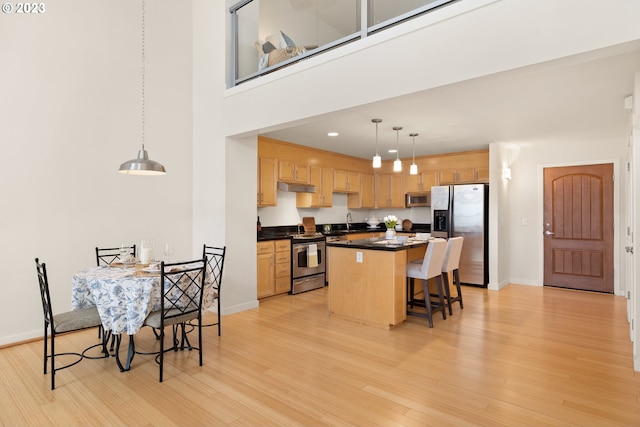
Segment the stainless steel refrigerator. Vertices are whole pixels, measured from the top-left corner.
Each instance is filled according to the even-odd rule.
[[[459,271],[461,283],[466,284],[486,287],[488,283],[488,184],[463,184],[462,185],[438,186],[431,188],[431,236],[436,237],[442,237],[446,238],[458,236],[464,237],[463,247],[460,260]]]

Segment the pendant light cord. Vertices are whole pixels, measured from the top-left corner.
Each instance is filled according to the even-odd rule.
[[[393,127],[393,130],[395,130],[397,134],[397,147],[396,152],[397,156],[396,161],[399,161],[399,131],[402,130],[402,127],[396,126],[398,127]]]
[[[144,151],[145,133],[145,0],[141,0],[142,7],[141,36],[141,136],[142,148]]]
[[[376,156],[380,155],[379,154],[378,147],[378,126],[379,122],[376,122]]]
[[[413,133],[409,135],[413,138],[412,150],[413,152],[413,164],[415,164],[415,137],[419,135],[417,133]]]

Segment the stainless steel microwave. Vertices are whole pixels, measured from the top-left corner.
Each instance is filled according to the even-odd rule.
[[[412,207],[431,206],[431,197],[430,193],[411,193],[407,194],[406,193],[405,204],[406,207]]]

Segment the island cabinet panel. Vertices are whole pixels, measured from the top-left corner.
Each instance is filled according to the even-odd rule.
[[[344,248],[332,246],[330,250],[329,307],[331,314],[343,318],[375,326],[388,327],[398,324],[406,320],[406,287],[405,283],[407,255],[405,251],[385,251]]]

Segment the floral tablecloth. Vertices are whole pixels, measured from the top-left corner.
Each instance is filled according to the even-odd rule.
[[[145,319],[151,311],[159,310],[161,305],[160,275],[135,275],[136,268],[119,268],[100,266],[81,271],[75,274],[72,279],[72,310],[96,306],[100,315],[104,329],[109,330],[116,334],[136,334],[142,327]],[[206,308],[211,306],[214,300],[213,289],[206,280],[203,306]]]

